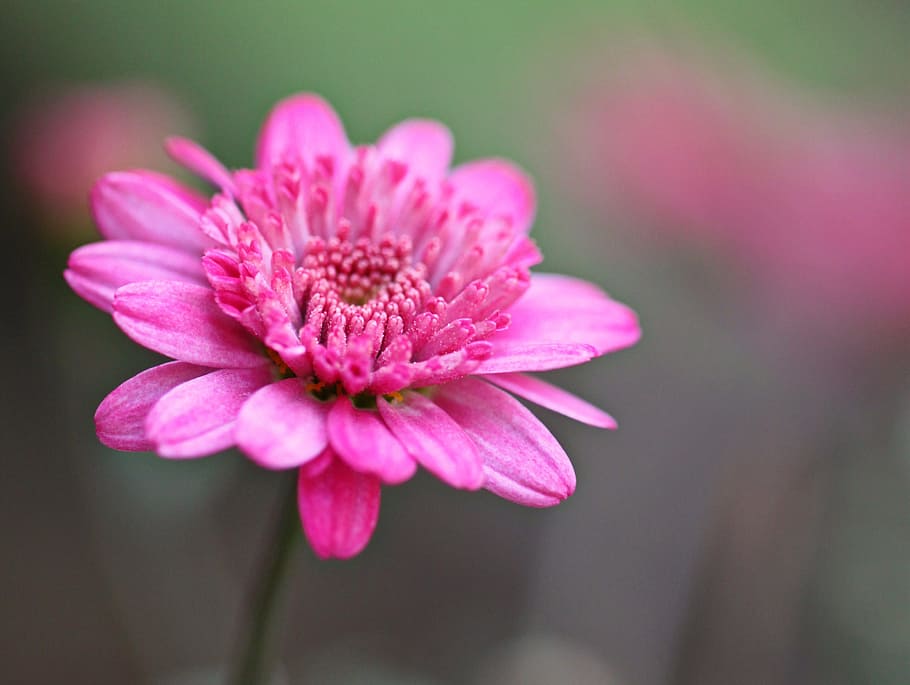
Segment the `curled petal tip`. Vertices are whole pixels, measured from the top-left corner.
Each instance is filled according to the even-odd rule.
[[[193,141],[182,137],[173,136],[165,139],[165,150],[172,159],[189,170],[212,183],[232,195],[236,193],[236,188],[232,175],[214,156],[201,146]]]

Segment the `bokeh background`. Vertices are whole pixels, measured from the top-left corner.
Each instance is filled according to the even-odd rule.
[[[762,1],[365,2],[67,2],[7,0],[0,29],[0,122],[3,138],[3,278],[0,516],[5,550],[0,568],[2,681],[12,683],[214,683],[234,647],[249,588],[279,504],[282,476],[257,469],[235,453],[182,463],[103,449],[93,435],[92,412],[107,392],[152,361],[101,314],[69,292],[61,277],[69,249],[94,238],[84,193],[104,169],[143,166],[180,174],[160,153],[160,139],[169,132],[194,136],[232,167],[250,165],[255,133],[272,103],[295,90],[317,90],[338,109],[354,142],[370,142],[389,125],[411,115],[439,118],[455,132],[457,162],[488,155],[514,158],[535,176],[540,203],[534,234],[546,257],[543,268],[592,279],[640,312],[645,338],[632,349],[551,377],[617,415],[621,429],[609,434],[540,412],[573,457],[580,481],[576,495],[552,511],[525,510],[489,495],[454,492],[426,475],[384,493],[379,529],[365,553],[349,563],[324,563],[299,544],[276,683],[704,685],[910,683],[910,378],[910,6],[885,0]]]

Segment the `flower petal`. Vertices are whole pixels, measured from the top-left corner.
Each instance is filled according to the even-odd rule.
[[[172,280],[206,284],[199,257],[189,254],[185,251],[164,245],[143,242],[110,240],[90,244],[80,247],[71,254],[64,277],[76,293],[100,309],[111,313],[114,293],[120,287],[129,283],[152,280]]]
[[[479,364],[474,373],[478,375],[527,371],[542,371],[571,366],[586,362],[597,356],[596,350],[590,345],[578,343],[524,343],[501,339],[499,334],[490,339],[492,349],[491,356]]]
[[[416,470],[416,463],[399,441],[389,430],[376,411],[356,409],[347,398],[339,398],[332,406],[327,418],[327,426],[330,443],[336,454],[355,470],[376,475],[386,483],[397,484],[408,480]]]
[[[448,128],[439,122],[423,119],[409,119],[398,124],[387,131],[378,141],[377,146],[384,156],[407,164],[409,171],[418,177],[424,178],[429,182],[439,181],[444,178],[450,164],[454,145],[452,135]]]
[[[301,469],[298,485],[298,503],[301,519],[305,533],[316,554],[322,558],[350,558],[361,552],[370,540],[377,523],[380,503],[380,482],[378,478],[353,470],[340,459],[334,458],[329,465],[316,477],[307,477]]]
[[[342,123],[330,105],[317,95],[304,93],[292,96],[278,103],[270,113],[261,131],[257,145],[256,160],[258,168],[272,167],[288,159],[302,159],[309,164],[318,156],[327,156],[339,159],[346,157],[350,148]]]
[[[244,404],[238,416],[235,436],[238,446],[256,463],[269,469],[285,469],[299,466],[318,456],[327,447],[326,416],[329,407],[308,394],[302,381],[296,377],[262,387]]]
[[[615,429],[617,424],[614,418],[597,407],[574,395],[560,388],[535,377],[522,374],[512,374],[505,373],[486,376],[488,381],[541,406],[586,424],[602,428]]]
[[[550,274],[532,274],[530,288],[507,310],[512,319],[509,328],[490,339],[495,344],[509,342],[540,343],[578,343],[590,345],[600,355],[630,346],[639,340],[641,333],[636,314],[626,306],[612,299],[594,284],[566,276]]]
[[[257,343],[238,323],[224,314],[215,302],[211,289],[200,285],[173,281],[149,281],[129,284],[117,290],[113,304],[113,317],[118,326],[133,340],[152,350],[179,360],[211,367],[251,368],[269,363],[266,357],[260,350]]]
[[[473,440],[483,460],[486,477],[485,488],[504,498],[526,506],[543,507],[554,505],[565,499],[574,492],[576,480],[573,468],[565,452],[546,427],[526,408],[508,394],[480,380],[466,378],[441,387],[434,401],[452,417]]]
[[[531,226],[536,209],[536,199],[532,181],[521,169],[507,161],[498,159],[484,159],[468,163],[456,168],[448,178],[455,191],[455,202],[465,202],[475,207],[485,216],[505,216],[510,217],[516,230],[520,232],[528,232]]]
[[[167,177],[149,172],[131,171],[105,174],[94,186],[91,193],[91,208],[96,223],[103,237],[114,240],[133,240],[163,244],[182,249],[198,255],[214,243],[199,229],[200,218],[208,203],[202,196]]]
[[[384,421],[408,452],[423,466],[453,487],[475,490],[484,484],[483,463],[473,443],[457,423],[427,397],[412,391],[405,391],[403,402],[390,402],[377,397],[377,405]]]
[[[234,445],[234,429],[237,415],[245,401],[257,390],[272,381],[272,370],[266,366],[253,369],[221,369],[182,384],[167,393],[154,405],[146,420],[146,435],[154,443],[156,451],[162,456],[179,458],[205,456]]]
[[[95,414],[96,431],[100,441],[108,447],[126,451],[146,451],[155,448],[146,436],[145,423],[148,413],[163,395],[182,384],[210,372],[208,368],[180,362],[170,362],[149,369],[127,380],[108,395],[99,406]]]
[[[218,160],[207,150],[192,140],[179,137],[169,137],[165,143],[165,148],[170,157],[183,166],[206,180],[228,192],[234,195],[235,185],[232,176],[222,163]]]

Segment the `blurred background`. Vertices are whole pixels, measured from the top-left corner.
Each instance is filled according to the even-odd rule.
[[[61,277],[69,249],[95,238],[85,199],[92,180],[107,169],[146,167],[180,175],[160,152],[165,134],[194,136],[232,167],[249,166],[257,128],[273,102],[296,90],[318,91],[338,109],[353,142],[369,142],[402,117],[427,116],[443,120],[455,133],[457,162],[488,155],[514,158],[536,178],[540,210],[533,233],[546,256],[542,269],[589,278],[640,312],[645,338],[633,349],[549,377],[615,414],[620,430],[610,434],[540,411],[575,462],[579,485],[575,496],[554,510],[526,510],[484,493],[455,492],[425,474],[385,492],[379,528],[368,549],[353,561],[326,563],[298,545],[277,683],[704,685],[910,683],[910,372],[910,5],[879,0],[584,2],[257,2],[6,2],[0,35],[0,128],[3,137],[4,293],[0,419],[5,442],[0,494],[5,552],[0,568],[4,683],[214,683],[234,647],[249,588],[278,508],[281,476],[255,468],[235,452],[186,463],[110,451],[96,442],[91,416],[106,392],[153,361],[99,312],[69,292]]]

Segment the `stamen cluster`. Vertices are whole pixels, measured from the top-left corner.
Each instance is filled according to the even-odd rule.
[[[261,340],[280,360],[279,367],[319,384],[335,384],[347,394],[388,394],[407,388],[438,384],[466,376],[491,354],[488,336],[509,326],[509,316],[502,312],[527,289],[530,279],[528,267],[539,256],[526,236],[515,231],[507,219],[483,217],[471,204],[453,202],[451,190],[443,186],[430,192],[422,178],[408,180],[400,163],[377,160],[367,149],[347,171],[345,203],[334,203],[334,187],[326,181],[333,167],[328,161],[314,165],[315,172],[307,173],[290,159],[279,165],[271,176],[253,171],[237,173],[239,197],[218,196],[202,221],[209,235],[222,245],[207,252],[203,260],[219,306]]]

